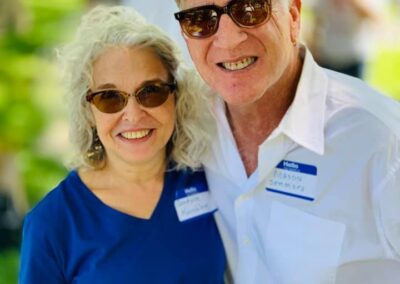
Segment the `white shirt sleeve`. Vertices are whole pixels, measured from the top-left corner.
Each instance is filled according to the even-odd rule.
[[[398,140],[394,147],[392,147],[387,155],[391,157],[390,161],[387,165],[387,176],[383,179],[379,188],[377,199],[377,213],[378,221],[382,227],[382,236],[387,245],[388,253],[394,258],[400,260],[400,143]]]

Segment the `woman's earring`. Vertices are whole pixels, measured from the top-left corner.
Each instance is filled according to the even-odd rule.
[[[87,152],[87,157],[92,163],[96,164],[99,162],[103,161],[105,153],[104,148],[99,138],[96,128],[93,128],[92,140],[92,144],[88,151]]]

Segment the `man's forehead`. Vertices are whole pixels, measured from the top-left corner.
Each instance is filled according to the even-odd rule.
[[[201,6],[213,4],[220,6],[222,6],[226,5],[229,1],[230,0],[180,0],[182,9],[187,9],[189,8]]]
[[[178,0],[179,3],[183,10],[184,9],[200,6],[214,4],[220,6],[224,6],[229,2],[233,0]],[[288,2],[288,0],[285,0],[285,2]],[[270,1],[273,2],[273,0]]]

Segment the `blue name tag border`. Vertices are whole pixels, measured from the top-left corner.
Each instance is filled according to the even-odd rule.
[[[304,174],[315,175],[313,176],[317,175],[317,168],[314,166],[286,160],[282,160],[276,167],[277,168],[294,172],[300,172]]]
[[[315,200],[314,198],[309,197],[301,195],[299,195],[282,191],[274,189],[268,188],[266,188],[266,190],[274,193],[280,194],[297,198],[309,201],[311,201],[311,202]]]
[[[208,191],[208,187],[206,185],[202,184],[195,184],[195,185],[185,188],[177,190],[175,193],[175,200],[187,197],[193,195]],[[196,190],[191,191],[193,192],[188,193],[185,191],[192,188]]]

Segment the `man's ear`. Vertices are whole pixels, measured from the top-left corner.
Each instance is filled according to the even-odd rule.
[[[289,4],[289,12],[291,16],[291,28],[290,26],[291,34],[291,40],[293,44],[297,44],[300,32],[301,20],[301,11],[302,1],[300,0],[292,0]]]

